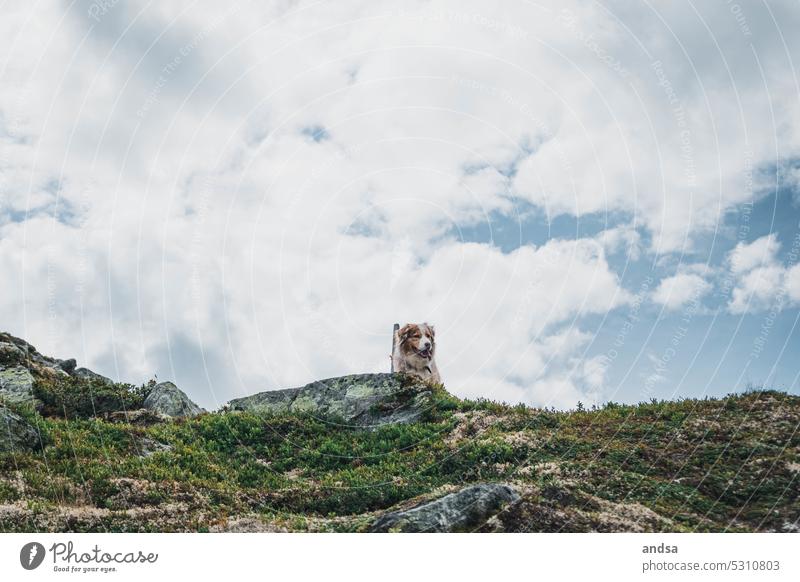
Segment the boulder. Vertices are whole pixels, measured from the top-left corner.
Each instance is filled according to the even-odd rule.
[[[28,368],[19,365],[8,367],[0,367],[0,398],[10,403],[37,403],[33,393],[34,378]]]
[[[26,343],[21,340],[12,341],[13,337],[5,334],[0,334],[0,399],[12,403],[19,403],[34,402],[33,388],[34,378],[26,365],[28,361]]]
[[[38,431],[29,423],[20,416],[12,412],[5,407],[0,406],[0,452],[18,452],[34,450],[38,448],[40,440]]]
[[[138,456],[143,457],[149,457],[157,453],[168,452],[173,450],[173,445],[168,444],[153,440],[146,437],[143,437],[134,442]]]
[[[74,375],[77,365],[77,361],[74,359],[68,359],[66,360],[56,360],[59,368],[63,371],[69,375]]]
[[[0,366],[13,366],[22,363],[26,360],[26,355],[22,348],[16,344],[10,341],[7,341],[5,337],[0,336]]]
[[[143,405],[145,409],[158,413],[172,417],[193,417],[205,411],[197,405],[182,391],[173,382],[165,382],[155,385],[144,401]]]
[[[247,397],[231,400],[228,404],[228,410],[270,414],[307,413],[321,417],[328,417],[342,420],[347,423],[359,426],[374,426],[396,423],[409,423],[418,420],[430,405],[432,390],[431,386],[418,379],[401,374],[359,374],[317,381],[302,387],[263,392]]]
[[[111,385],[114,383],[111,379],[96,373],[86,368],[81,367],[74,370],[71,374],[75,377],[88,381],[98,381],[103,383],[107,385]]]
[[[521,497],[517,490],[506,484],[488,483],[470,486],[430,502],[424,503],[410,509],[388,513],[376,520],[370,529],[371,532],[461,532],[475,530],[509,504],[518,501]]]

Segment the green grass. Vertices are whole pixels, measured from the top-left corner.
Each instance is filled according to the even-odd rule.
[[[308,416],[257,416],[246,413],[210,414],[143,428],[90,417],[84,401],[62,397],[60,418],[42,418],[29,410],[24,413],[41,428],[47,445],[43,452],[0,455],[0,504],[16,507],[15,512],[0,512],[0,530],[143,531],[207,530],[235,516],[252,515],[289,529],[361,530],[380,512],[407,500],[475,482],[506,481],[547,494],[557,490],[562,503],[586,504],[586,498],[641,505],[672,521],[676,530],[721,531],[780,530],[800,516],[798,489],[800,398],[771,390],[723,398],[606,406],[600,409],[562,412],[507,406],[487,401],[461,401],[443,393],[423,423],[386,426],[373,431],[345,427]],[[134,408],[140,392],[116,387],[109,393]]]

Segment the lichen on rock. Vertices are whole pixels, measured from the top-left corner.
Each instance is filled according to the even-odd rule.
[[[39,432],[30,423],[20,416],[12,412],[4,406],[0,406],[0,452],[19,452],[36,450],[40,443]]]
[[[508,505],[520,499],[519,493],[511,485],[499,483],[484,483],[467,487],[430,502],[424,503],[410,509],[392,512],[380,517],[369,529],[373,532],[462,532],[476,529]]]
[[[10,403],[35,403],[36,400],[33,393],[34,377],[27,368],[18,365],[12,367],[4,368],[0,368],[0,396],[6,401]]]
[[[144,401],[143,407],[148,410],[175,418],[193,417],[205,411],[196,404],[181,390],[173,382],[164,382],[154,386]]]
[[[402,374],[359,374],[316,381],[302,387],[264,392],[230,401],[227,408],[232,411],[247,411],[264,414],[306,413],[316,416],[342,420],[346,423],[362,427],[398,423],[408,423],[419,419],[430,405],[433,387],[421,381]]]

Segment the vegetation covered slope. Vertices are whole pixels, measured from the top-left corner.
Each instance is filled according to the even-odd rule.
[[[421,422],[366,430],[302,415],[258,416],[243,412],[213,413],[145,426],[89,418],[51,419],[29,410],[21,412],[41,431],[44,448],[36,452],[0,454],[0,531],[364,531],[386,510],[408,507],[473,483],[500,482],[512,484],[522,495],[522,500],[481,526],[480,531],[797,531],[800,514],[800,397],[773,391],[759,391],[725,398],[644,403],[636,406],[608,405],[598,410],[559,412],[460,400],[441,392]]]

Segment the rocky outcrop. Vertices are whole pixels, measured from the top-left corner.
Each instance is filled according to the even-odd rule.
[[[360,374],[321,380],[302,387],[264,392],[247,397],[231,400],[228,405],[229,410],[271,414],[304,413],[341,420],[348,424],[367,427],[396,423],[409,423],[418,420],[430,405],[432,393],[432,387],[415,378],[399,374]]]
[[[4,407],[0,407],[0,452],[18,452],[34,450],[39,447],[39,433],[33,426],[20,416],[12,412]]]
[[[71,376],[89,380],[101,381],[107,384],[113,384],[111,380],[85,368],[77,368],[77,363],[75,359],[62,360],[45,356],[39,353],[37,349],[26,341],[6,333],[0,333],[0,399],[13,403],[29,403],[38,407],[42,404],[34,396],[34,384],[37,378],[42,378],[58,376]]]
[[[74,375],[77,365],[76,360],[72,359],[63,360],[42,355],[34,346],[23,340],[7,333],[0,332],[0,366],[6,367],[21,366],[25,367],[34,372]]]
[[[508,505],[519,500],[520,496],[517,490],[507,484],[490,483],[470,486],[430,502],[422,504],[407,510],[392,512],[380,517],[370,528],[370,532],[457,532],[472,531],[478,528]]]
[[[196,404],[181,390],[173,382],[164,382],[154,386],[144,401],[144,408],[153,412],[175,418],[188,417],[193,417],[205,411]]]

